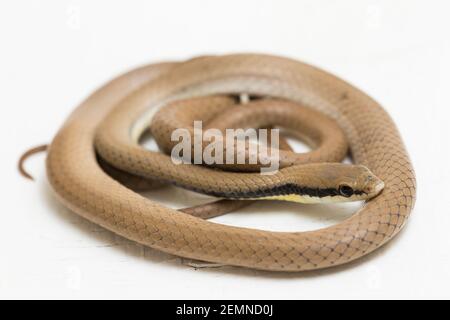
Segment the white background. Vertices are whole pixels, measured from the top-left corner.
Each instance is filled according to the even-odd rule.
[[[450,155],[448,144],[450,108],[450,25],[448,1],[296,1],[233,1],[97,1],[3,1],[0,5],[0,58],[1,144],[0,297],[9,298],[450,298],[450,240],[449,175]],[[30,160],[26,166],[37,178],[36,184],[22,179],[16,171],[16,162],[21,152],[33,145],[49,142],[72,109],[96,88],[120,73],[139,65],[162,60],[182,59],[201,54],[251,51],[279,54],[309,62],[332,72],[358,86],[381,103],[396,121],[411,155],[418,177],[418,201],[412,216],[404,230],[386,246],[365,258],[335,269],[297,274],[278,274],[234,268],[194,270],[178,258],[129,242],[82,219],[62,207],[54,199],[46,181],[43,154]],[[278,230],[309,230],[340,222],[351,214],[355,209],[348,206],[330,207],[272,204],[266,202],[218,219],[222,223]],[[205,200],[175,188],[151,193],[150,197],[178,207]]]

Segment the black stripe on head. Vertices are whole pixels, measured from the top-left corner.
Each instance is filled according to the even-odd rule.
[[[226,192],[206,190],[192,190],[197,192],[206,193],[213,196],[226,198],[243,199],[267,197],[276,196],[281,196],[295,194],[303,196],[317,197],[320,198],[331,196],[331,197],[340,195],[339,190],[332,188],[314,188],[301,186],[294,184],[285,184],[269,188],[263,188],[249,191],[239,192],[235,191],[231,192]],[[364,193],[364,192],[358,190],[354,190],[354,195],[360,195]]]

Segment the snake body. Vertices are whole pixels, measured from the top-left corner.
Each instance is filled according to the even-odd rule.
[[[94,93],[73,112],[50,145],[47,160],[47,172],[50,183],[58,196],[65,205],[82,216],[124,237],[166,252],[189,258],[224,264],[274,271],[297,271],[324,268],[349,262],[370,252],[387,242],[403,227],[414,205],[416,189],[414,171],[395,125],[387,113],[371,98],[347,83],[315,67],[289,59],[271,56],[250,54],[199,58],[182,63],[155,64],[132,71],[112,81]],[[206,221],[166,207],[147,199],[128,189],[109,177],[99,166],[96,151],[120,169],[134,166],[133,173],[145,175],[145,170],[151,167],[149,162],[163,163],[157,158],[148,158],[148,152],[138,145],[139,138],[149,125],[155,113],[161,106],[177,100],[208,95],[237,93],[241,92],[289,100],[322,112],[335,120],[344,131],[355,163],[368,168],[385,183],[383,192],[370,200],[350,218],[336,225],[323,229],[305,232],[274,232],[227,226]],[[241,173],[247,175],[252,184],[275,185],[276,175],[261,180],[261,175]],[[190,176],[208,189],[215,184],[211,176]],[[298,174],[288,167],[289,173],[287,177]],[[231,178],[230,182],[239,183],[237,179]],[[306,176],[306,180],[315,178]],[[246,182],[240,185],[245,188]]]
[[[179,141],[172,141],[172,132],[182,129],[189,133],[188,137],[194,137],[195,133],[193,122],[201,120],[204,125],[203,130],[213,129],[218,131],[222,134],[215,137],[215,142],[223,142],[221,150],[222,156],[221,160],[222,164],[210,164],[222,169],[240,171],[258,171],[264,166],[260,163],[251,164],[248,160],[251,153],[250,148],[246,148],[243,153],[245,164],[233,163],[226,163],[226,154],[233,154],[234,150],[238,149],[236,140],[230,145],[233,150],[229,150],[224,138],[227,128],[270,128],[278,126],[288,130],[293,135],[308,143],[314,150],[306,153],[296,153],[289,149],[285,150],[281,147],[277,154],[279,167],[283,168],[289,166],[309,163],[332,162],[341,162],[347,154],[348,146],[343,132],[335,121],[312,109],[288,101],[268,99],[258,100],[244,104],[236,104],[231,97],[224,96],[206,97],[176,101],[162,108],[155,114],[150,126],[151,133],[161,150],[169,155]],[[194,144],[191,140],[191,154],[194,154]],[[210,140],[205,140],[202,147],[206,147]]]

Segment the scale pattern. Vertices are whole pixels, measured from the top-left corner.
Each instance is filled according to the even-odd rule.
[[[94,93],[74,111],[54,139],[49,149],[47,164],[48,178],[57,195],[65,205],[82,216],[124,237],[166,252],[194,259],[258,269],[280,271],[298,271],[330,267],[354,260],[376,249],[396,235],[406,222],[415,202],[416,186],[414,171],[395,124],[377,102],[349,84],[324,71],[300,62],[273,56],[244,54],[198,58],[178,64],[171,63],[152,65],[132,71],[112,81]],[[386,184],[383,192],[369,202],[349,219],[328,228],[306,232],[274,232],[227,226],[206,221],[166,207],[142,197],[113,180],[101,170],[96,159],[94,143],[98,126],[107,126],[122,116],[138,120],[146,111],[172,99],[235,92],[242,92],[291,100],[323,112],[336,120],[345,132],[355,162],[366,166]],[[104,150],[118,167],[139,164],[135,171],[144,170],[149,160],[148,155],[132,140],[146,126],[136,126],[131,134],[129,126],[115,128],[116,133],[109,137],[103,137],[107,143],[116,143],[115,147]],[[215,184],[240,183],[240,181],[208,181],[213,189]],[[264,183],[262,176],[251,183]],[[201,176],[195,178],[200,180],[210,178]],[[122,154],[124,147],[128,156]]]

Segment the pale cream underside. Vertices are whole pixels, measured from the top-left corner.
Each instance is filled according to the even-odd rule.
[[[277,200],[293,202],[309,204],[329,203],[344,202],[363,200],[357,196],[353,196],[348,198],[340,196],[313,197],[307,195],[289,194],[290,195],[285,195],[271,196],[256,198],[250,200]]]

